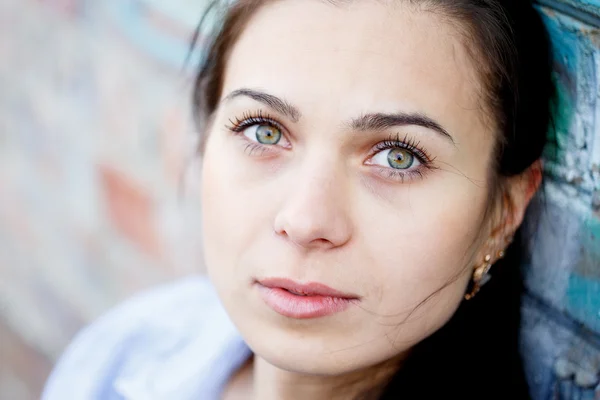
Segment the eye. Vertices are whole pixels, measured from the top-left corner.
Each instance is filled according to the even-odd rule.
[[[422,164],[415,155],[409,150],[397,147],[386,149],[379,152],[372,158],[372,163],[397,170],[407,170],[411,168],[420,166]]]
[[[243,134],[249,139],[257,142],[264,145],[275,145],[279,143],[283,135],[280,129],[274,126],[265,124],[256,124],[244,129]]]

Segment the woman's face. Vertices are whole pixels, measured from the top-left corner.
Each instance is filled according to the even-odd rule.
[[[485,121],[479,79],[456,26],[436,12],[425,12],[397,1],[394,6],[367,0],[336,7],[324,1],[288,0],[266,5],[251,18],[232,51],[224,76],[224,89],[206,144],[203,166],[203,200],[205,251],[208,272],[232,320],[256,355],[285,370],[323,374],[342,374],[398,356],[442,326],[449,319],[461,301],[474,264],[481,262],[489,191],[489,174],[495,137]],[[285,278],[300,284],[320,283],[355,297],[352,301],[317,298],[308,299],[277,289],[279,283],[270,278]],[[347,307],[327,308],[337,301]],[[276,287],[266,290],[261,282]]]

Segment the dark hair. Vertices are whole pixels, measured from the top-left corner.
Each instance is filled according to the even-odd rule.
[[[439,11],[458,27],[465,36],[467,47],[483,83],[482,104],[497,135],[496,157],[491,173],[495,195],[502,190],[502,179],[521,174],[541,157],[551,122],[551,105],[555,95],[552,77],[552,57],[548,35],[540,16],[530,0],[400,0]],[[529,397],[519,352],[520,298],[523,291],[520,267],[525,249],[518,230],[506,253],[506,257],[495,265],[492,279],[473,300],[463,302],[447,324],[415,347],[406,361],[383,390],[382,399],[432,399],[443,398],[476,399],[520,399]],[[208,125],[221,95],[224,68],[231,49],[253,13],[260,7],[274,0],[239,0],[221,10],[215,0],[195,32],[193,43],[203,38],[205,51],[197,74],[193,95],[194,114],[200,127]],[[216,33],[203,37],[204,24],[215,11],[223,13],[216,19],[222,22]]]

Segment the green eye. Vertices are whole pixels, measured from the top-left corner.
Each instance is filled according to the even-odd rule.
[[[269,145],[275,145],[281,140],[282,136],[281,131],[277,128],[273,126],[269,125],[257,125],[255,135],[257,141],[262,144]]]
[[[389,151],[387,158],[388,163],[392,168],[397,169],[407,169],[414,165],[415,158],[408,150],[400,148],[394,148]]]

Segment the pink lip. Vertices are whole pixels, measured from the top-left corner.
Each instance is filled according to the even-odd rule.
[[[345,310],[353,303],[359,300],[358,296],[351,294],[341,292],[319,283],[313,283],[301,284],[285,278],[270,278],[257,281],[260,295],[267,305],[280,314],[290,318],[301,319],[316,318],[334,314]]]

